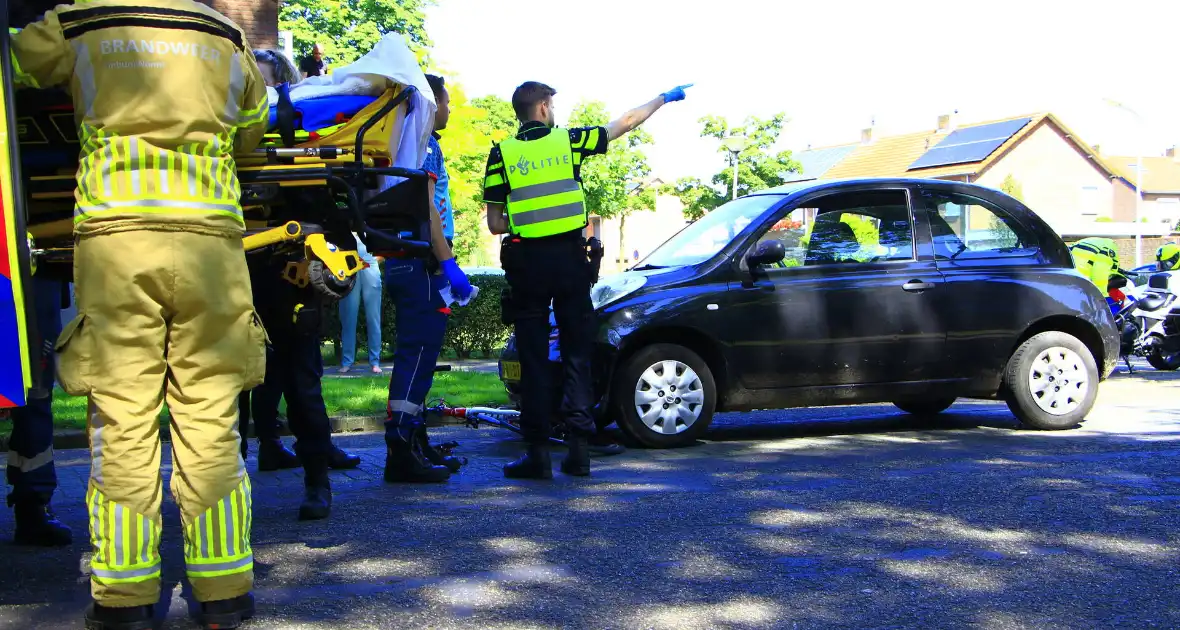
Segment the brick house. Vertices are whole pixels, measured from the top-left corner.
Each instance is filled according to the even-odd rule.
[[[1176,222],[1164,225],[1153,208],[1173,202],[1180,211],[1180,162],[1172,158],[1154,158],[1145,172],[1144,216],[1152,222],[1134,227],[1135,196],[1133,158],[1130,174],[1125,167],[1128,158],[1105,158],[1049,112],[958,126],[953,116],[940,116],[934,130],[876,138],[873,129],[863,129],[860,142],[797,152],[793,155],[802,166],[801,172],[788,175],[787,182],[867,177],[917,177],[969,182],[999,189],[1009,177],[1020,185],[1023,201],[1062,235],[1070,239],[1103,235],[1114,236],[1133,258],[1133,236],[1138,229],[1144,235],[1144,259],[1151,258],[1160,238],[1167,238]],[[1154,211],[1150,216],[1146,209],[1150,203]]]
[[[243,30],[252,48],[278,48],[278,20],[279,0],[197,0],[221,13],[239,25]]]

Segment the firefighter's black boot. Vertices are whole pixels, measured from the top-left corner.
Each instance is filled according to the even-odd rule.
[[[299,520],[316,520],[328,518],[332,502],[332,495],[328,471],[328,458],[324,455],[318,455],[304,458],[304,471],[305,497],[299,509]]]
[[[361,464],[361,457],[357,455],[346,452],[333,443],[328,458],[329,468],[336,470],[355,469]]]
[[[525,455],[517,460],[504,466],[504,473],[507,478],[530,479],[552,479],[553,475],[550,452],[547,445],[530,444]]]
[[[72,533],[69,528],[56,519],[49,507],[39,502],[22,502],[14,504],[15,527],[14,541],[16,545],[47,547],[66,546],[72,544]]]
[[[446,467],[451,473],[455,473],[459,472],[462,466],[461,460],[456,457],[442,454],[431,445],[425,427],[416,435],[420,448],[428,461],[433,465]]]
[[[589,447],[587,438],[583,436],[571,435],[564,440],[568,450],[568,454],[560,467],[563,473],[574,476],[590,476],[590,466]]]
[[[251,592],[232,599],[201,603],[200,622],[205,630],[230,630],[238,628],[245,621],[253,617],[255,613],[254,597]]]
[[[154,623],[152,606],[141,606],[122,608],[105,607],[97,603],[92,603],[85,613],[85,629],[90,630],[152,630]]]
[[[297,456],[283,445],[279,439],[275,438],[270,440],[259,439],[258,458],[258,471],[272,471],[299,467],[300,462]]]
[[[421,446],[426,439],[424,427],[417,425],[401,427],[386,437],[387,449],[387,456],[384,473],[385,482],[435,483],[449,480],[451,470],[445,466],[434,465]]]

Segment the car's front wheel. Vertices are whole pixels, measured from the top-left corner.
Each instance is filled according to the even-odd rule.
[[[655,344],[642,349],[628,359],[617,373],[613,390],[615,403],[619,409],[618,425],[626,435],[642,446],[653,448],[672,448],[693,443],[706,431],[712,419],[716,402],[716,385],[708,366],[697,354],[682,346],[670,344]]]
[[[1074,336],[1058,331],[1049,331],[1035,335],[1022,344],[1011,357],[1005,370],[1003,384],[1005,401],[1016,417],[1027,427],[1044,430],[1061,430],[1075,427],[1083,421],[1093,406],[1097,396],[1099,373],[1094,359],[1088,348]]]

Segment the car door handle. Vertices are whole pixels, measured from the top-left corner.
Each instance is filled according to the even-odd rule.
[[[934,288],[935,284],[914,279],[902,285],[902,290],[909,292],[919,292]]]

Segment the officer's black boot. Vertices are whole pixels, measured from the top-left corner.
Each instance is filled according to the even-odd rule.
[[[229,630],[238,628],[245,621],[253,617],[255,613],[254,598],[252,592],[232,599],[201,603],[200,622],[205,630]]]
[[[429,442],[427,431],[423,428],[417,435],[419,446],[429,462],[437,466],[443,466],[450,470],[451,474],[459,472],[462,466],[462,462],[459,458],[448,455],[444,455],[434,448]]]
[[[124,608],[116,608],[103,606],[97,603],[92,603],[85,613],[85,629],[90,630],[152,630],[154,623],[152,606],[139,606]]]
[[[444,466],[435,465],[429,460],[420,445],[425,440],[423,427],[418,425],[407,427],[400,427],[394,434],[386,435],[387,455],[384,473],[385,482],[433,483],[443,482],[449,479],[452,470]]]
[[[319,455],[305,458],[304,464],[305,476],[305,497],[299,509],[299,520],[316,520],[328,518],[332,502],[332,496],[330,482],[328,474],[328,460],[326,455]]]
[[[329,467],[334,470],[355,469],[360,465],[361,461],[360,456],[346,452],[333,443],[328,457]]]
[[[298,457],[291,451],[285,447],[279,439],[259,439],[258,460],[258,471],[271,471],[295,468],[300,465]]]
[[[530,444],[525,455],[519,459],[504,466],[504,475],[509,478],[532,479],[552,479],[553,475],[550,452],[547,445]]]
[[[590,476],[590,462],[588,441],[586,437],[571,434],[565,441],[569,453],[560,466],[562,473],[575,476]]]
[[[72,541],[72,533],[69,528],[56,519],[49,507],[39,502],[28,502],[22,501],[14,505],[15,526],[14,543],[18,545],[48,547],[71,545]]]

